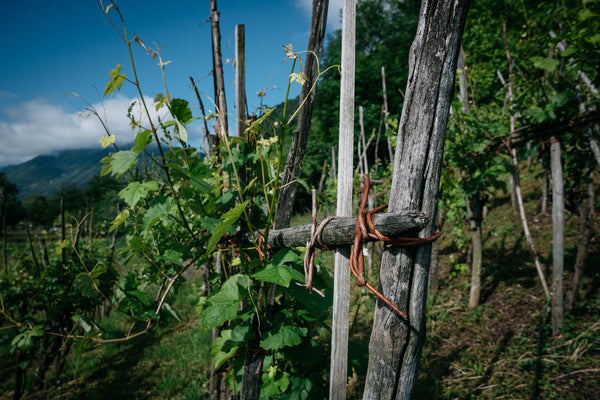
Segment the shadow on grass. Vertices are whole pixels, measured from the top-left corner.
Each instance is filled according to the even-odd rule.
[[[144,350],[161,340],[159,336],[155,334],[139,336],[126,343],[114,344],[105,344],[100,354],[89,354],[82,356],[94,358],[94,365],[89,368],[91,372],[83,371],[74,379],[70,376],[61,376],[54,386],[49,388],[43,392],[27,396],[26,399],[84,399],[88,400],[113,399],[117,400],[124,399],[147,399],[152,387],[152,372],[159,366],[154,364],[140,365],[140,361],[144,358]],[[60,385],[60,380],[67,380],[64,385]]]
[[[452,349],[448,354],[432,357],[428,362],[428,369],[420,368],[420,375],[416,389],[416,399],[437,399],[443,393],[444,389],[441,383],[446,376],[450,373],[450,368],[453,362],[461,358],[463,353],[467,348],[466,344]]]
[[[539,284],[539,279],[529,251],[525,250],[521,244],[523,236],[521,235],[511,250],[505,250],[501,247],[496,249],[485,249],[485,255],[486,263],[482,273],[482,280],[484,283],[481,294],[481,303],[484,303],[495,291],[500,283],[504,283],[508,286],[518,284],[525,288],[532,288]]]
[[[506,351],[510,342],[514,335],[514,330],[507,330],[504,334],[494,353],[494,355],[490,361],[483,375],[479,381],[477,386],[473,392],[476,397],[480,396],[483,390],[490,380],[493,375],[495,367],[497,363],[502,357]]]

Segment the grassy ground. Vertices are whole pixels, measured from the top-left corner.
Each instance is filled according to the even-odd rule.
[[[549,311],[517,217],[511,209],[510,199],[501,193],[490,205],[490,212],[484,222],[484,270],[481,306],[474,310],[467,309],[470,275],[465,266],[467,250],[457,248],[450,226],[446,226],[440,248],[440,287],[438,293],[429,296],[427,332],[417,391],[417,399],[594,399],[600,392],[600,237],[598,218],[593,226],[596,232],[591,242],[579,300],[572,311],[566,313],[563,334],[552,337]],[[66,368],[61,376],[50,375],[50,388],[47,392],[24,397],[30,399],[194,399],[207,398],[208,372],[207,366],[210,354],[210,336],[198,328],[192,305],[196,288],[190,284],[181,291],[175,307],[183,313],[183,322],[174,322],[153,333],[122,344],[106,345],[83,353],[78,370]],[[361,398],[374,301],[371,295],[353,285],[350,313],[351,353],[349,398]],[[551,274],[551,216],[533,213],[539,197],[533,178],[526,176],[523,181],[531,230],[542,261]],[[566,213],[567,231],[565,241],[565,294],[570,290],[577,240],[577,216]],[[10,387],[12,356],[3,353],[0,363],[0,380],[5,380],[0,400],[11,399]],[[332,264],[332,256],[328,254],[320,259],[322,264]],[[368,280],[376,283],[375,275]]]
[[[566,313],[564,330],[560,336],[553,338],[549,307],[545,300],[518,218],[511,208],[509,198],[500,196],[495,200],[489,215],[484,222],[484,271],[481,306],[474,310],[467,310],[469,279],[469,270],[455,270],[466,258],[465,252],[458,251],[447,238],[442,242],[440,259],[441,267],[439,292],[429,298],[428,334],[423,353],[417,399],[596,399],[600,389],[600,294],[597,289],[600,276],[600,236],[598,218],[594,224],[596,232],[588,250],[585,275],[580,292],[582,296],[571,311]],[[523,179],[530,227],[542,262],[550,276],[552,245],[551,215],[534,214],[534,209],[540,196],[532,179]],[[564,292],[569,293],[571,286],[576,250],[578,216],[566,212]]]

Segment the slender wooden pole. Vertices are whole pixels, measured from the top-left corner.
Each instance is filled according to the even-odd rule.
[[[61,197],[60,202],[61,225],[61,241],[64,243],[66,239],[66,232],[65,215],[64,202],[64,198]],[[61,252],[62,267],[65,268],[66,266],[66,250],[64,246],[63,245]]]
[[[235,81],[236,93],[236,114],[237,136],[240,137],[244,137],[244,133],[246,128],[246,113],[245,106],[246,102],[245,83],[245,25],[235,25],[235,47],[236,77]]]
[[[514,172],[514,187],[519,213],[523,227],[524,233],[532,255],[540,281],[546,297],[549,298],[551,295],[546,281],[544,269],[539,260],[533,239],[530,232],[524,208],[523,199],[520,183],[518,160],[516,148],[512,146],[511,151],[511,161]],[[513,62],[509,51],[506,27],[506,21],[503,21],[503,30],[505,51],[507,58],[509,74],[508,93],[509,109],[512,111],[512,107],[514,99],[514,83]],[[511,112],[510,121],[510,131],[514,133],[516,118],[515,113]]]
[[[273,224],[275,229],[289,226],[291,220],[298,184],[298,178],[301,173],[301,169],[308,138],[316,93],[316,87],[312,90],[313,84],[318,78],[318,61],[321,57],[324,42],[329,0],[313,0],[311,23],[307,54],[304,68],[306,76],[306,81],[302,86],[300,93],[300,104],[304,104],[298,114],[298,125],[294,131],[290,148],[281,180],[281,188],[277,202],[277,206]]]
[[[554,336],[558,336],[562,329],[564,317],[563,288],[564,258],[564,199],[563,176],[561,157],[561,144],[557,137],[552,137],[551,153],[552,193],[553,236],[553,268],[552,305],[551,312],[553,331]]]
[[[217,0],[210,0],[211,22],[212,49],[213,55],[214,93],[215,91],[215,102],[218,108],[217,112],[219,124],[220,126],[216,134],[222,136],[227,135],[228,129],[227,108],[225,92],[225,87],[223,73],[223,68],[220,43],[221,37],[219,23],[219,13],[217,9]]]
[[[386,135],[389,128],[389,123],[388,125],[387,119],[389,112],[388,107],[386,86],[385,69],[383,65],[381,69],[382,79],[383,100],[384,114],[384,122]],[[388,150],[390,162],[392,164],[394,164],[394,155],[390,139],[386,136]]]
[[[348,216],[352,214],[352,189],[354,118],[355,43],[355,21],[356,5],[355,0],[345,0],[343,7],[342,34],[341,77],[339,131],[338,177],[337,200],[337,216]],[[349,265],[350,247],[341,247],[336,250],[334,266],[334,289],[331,352],[329,400],[346,400],[346,394],[348,353],[349,301],[350,270]]]

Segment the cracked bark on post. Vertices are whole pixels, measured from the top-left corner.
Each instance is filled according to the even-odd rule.
[[[405,209],[419,210],[432,217],[430,221],[434,219],[446,128],[455,79],[457,59],[470,0],[423,0],[416,36],[410,52],[408,81],[405,100],[399,127],[390,200],[390,212]],[[407,311],[409,322],[418,334],[413,333],[381,300],[377,302],[369,349],[369,363],[363,399],[408,399],[413,397],[417,378],[417,367],[425,335],[425,310],[431,246],[427,245],[415,249],[394,247],[385,250],[382,261],[380,276],[380,290],[395,304]],[[421,233],[422,238],[431,235],[435,225],[431,221]]]

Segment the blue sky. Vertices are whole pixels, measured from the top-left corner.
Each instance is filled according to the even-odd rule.
[[[0,77],[0,166],[21,163],[38,155],[51,153],[62,149],[100,146],[98,141],[104,132],[95,118],[81,118],[80,113],[86,104],[68,92],[75,92],[100,110],[105,109],[111,130],[123,144],[132,139],[133,133],[128,129],[125,115],[128,105],[138,95],[132,86],[125,83],[120,92],[102,101],[95,89],[101,94],[108,80],[108,74],[118,63],[123,66],[122,73],[132,78],[127,49],[94,0],[59,0],[13,1],[3,0],[0,16],[0,46],[3,55]],[[292,62],[284,62],[283,45],[290,43],[300,52],[307,47],[312,0],[275,0],[261,1],[219,0],[223,61],[228,62],[224,67],[229,112],[233,112],[234,86],[234,30],[236,24],[244,24],[246,35],[246,90],[250,109],[259,105],[258,90],[266,90],[264,104],[275,105],[283,100]],[[193,76],[201,91],[213,97],[212,77],[208,75],[212,69],[209,0],[174,0],[169,2],[154,0],[122,0],[118,2],[130,33],[135,32],[147,45],[158,44],[164,61],[172,61],[166,67],[168,88],[173,96],[187,99],[192,106],[196,106],[188,76]],[[144,94],[149,97],[165,92],[157,60],[150,59],[139,46],[134,55]],[[339,28],[341,0],[329,0],[328,32]],[[190,127],[192,142],[200,136],[200,124]],[[204,97],[205,108],[213,109],[209,99]],[[296,96],[300,89],[295,83],[292,94]],[[118,22],[112,10],[112,21]]]

